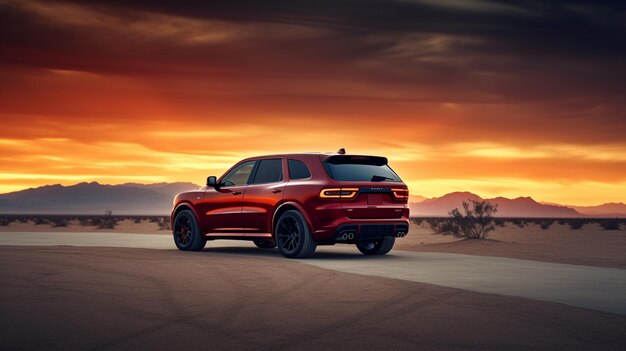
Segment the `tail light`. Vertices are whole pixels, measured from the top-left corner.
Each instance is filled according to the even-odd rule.
[[[391,189],[395,199],[408,199],[409,197],[409,193],[408,189],[396,188],[398,189]]]
[[[359,188],[327,188],[321,190],[319,194],[320,198],[336,199],[351,199],[355,197],[359,190]]]

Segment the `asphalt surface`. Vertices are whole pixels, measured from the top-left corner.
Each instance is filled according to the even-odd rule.
[[[335,245],[330,247],[319,246],[314,257],[299,262],[330,270],[431,284],[477,292],[528,298],[624,315],[626,311],[626,270],[622,269],[562,264],[495,257],[456,254],[394,251],[385,256],[367,257],[360,254],[354,246]],[[113,247],[175,250],[171,237],[164,235],[101,233],[0,233],[0,245],[31,245],[36,246],[59,245]],[[275,250],[264,251],[252,247],[252,243],[244,241],[218,241],[208,242],[205,251],[263,257],[267,259],[286,260]]]
[[[210,249],[200,252],[97,247],[46,246],[0,246],[0,350],[315,350],[340,349],[381,350],[623,350],[626,343],[626,316],[515,297],[480,293],[402,280],[352,274],[319,268],[297,260],[277,259],[275,250],[264,251],[240,243],[239,247]],[[325,249],[316,259],[338,258],[370,262],[350,254],[326,253]]]

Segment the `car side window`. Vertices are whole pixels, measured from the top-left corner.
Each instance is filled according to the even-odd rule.
[[[308,168],[304,162],[297,160],[290,160],[292,159],[288,160],[288,166],[290,178],[295,180],[298,179],[305,179],[311,177],[311,174]]]
[[[282,159],[265,159],[259,161],[254,179],[252,183],[255,184],[279,182],[283,180],[282,163]]]
[[[255,163],[255,161],[249,161],[244,163],[243,163],[232,170],[226,175],[222,178],[222,186],[239,186],[247,184],[251,173]]]

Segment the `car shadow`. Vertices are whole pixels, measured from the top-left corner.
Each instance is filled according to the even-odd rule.
[[[241,255],[257,257],[274,258],[284,258],[277,249],[262,249],[254,247],[241,247],[237,246],[219,247],[213,247],[207,246],[201,251],[204,253],[217,253],[224,254]],[[332,252],[332,248],[324,251],[316,251],[312,256],[303,259],[310,260],[320,259],[343,260],[391,260],[399,258],[393,255],[393,250],[390,254],[379,256],[381,255],[364,255],[355,249],[355,253],[339,252],[341,251]]]

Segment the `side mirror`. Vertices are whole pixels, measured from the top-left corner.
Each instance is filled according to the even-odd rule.
[[[217,180],[216,176],[210,176],[207,178],[207,182],[206,185],[210,187],[216,187],[217,185]]]

